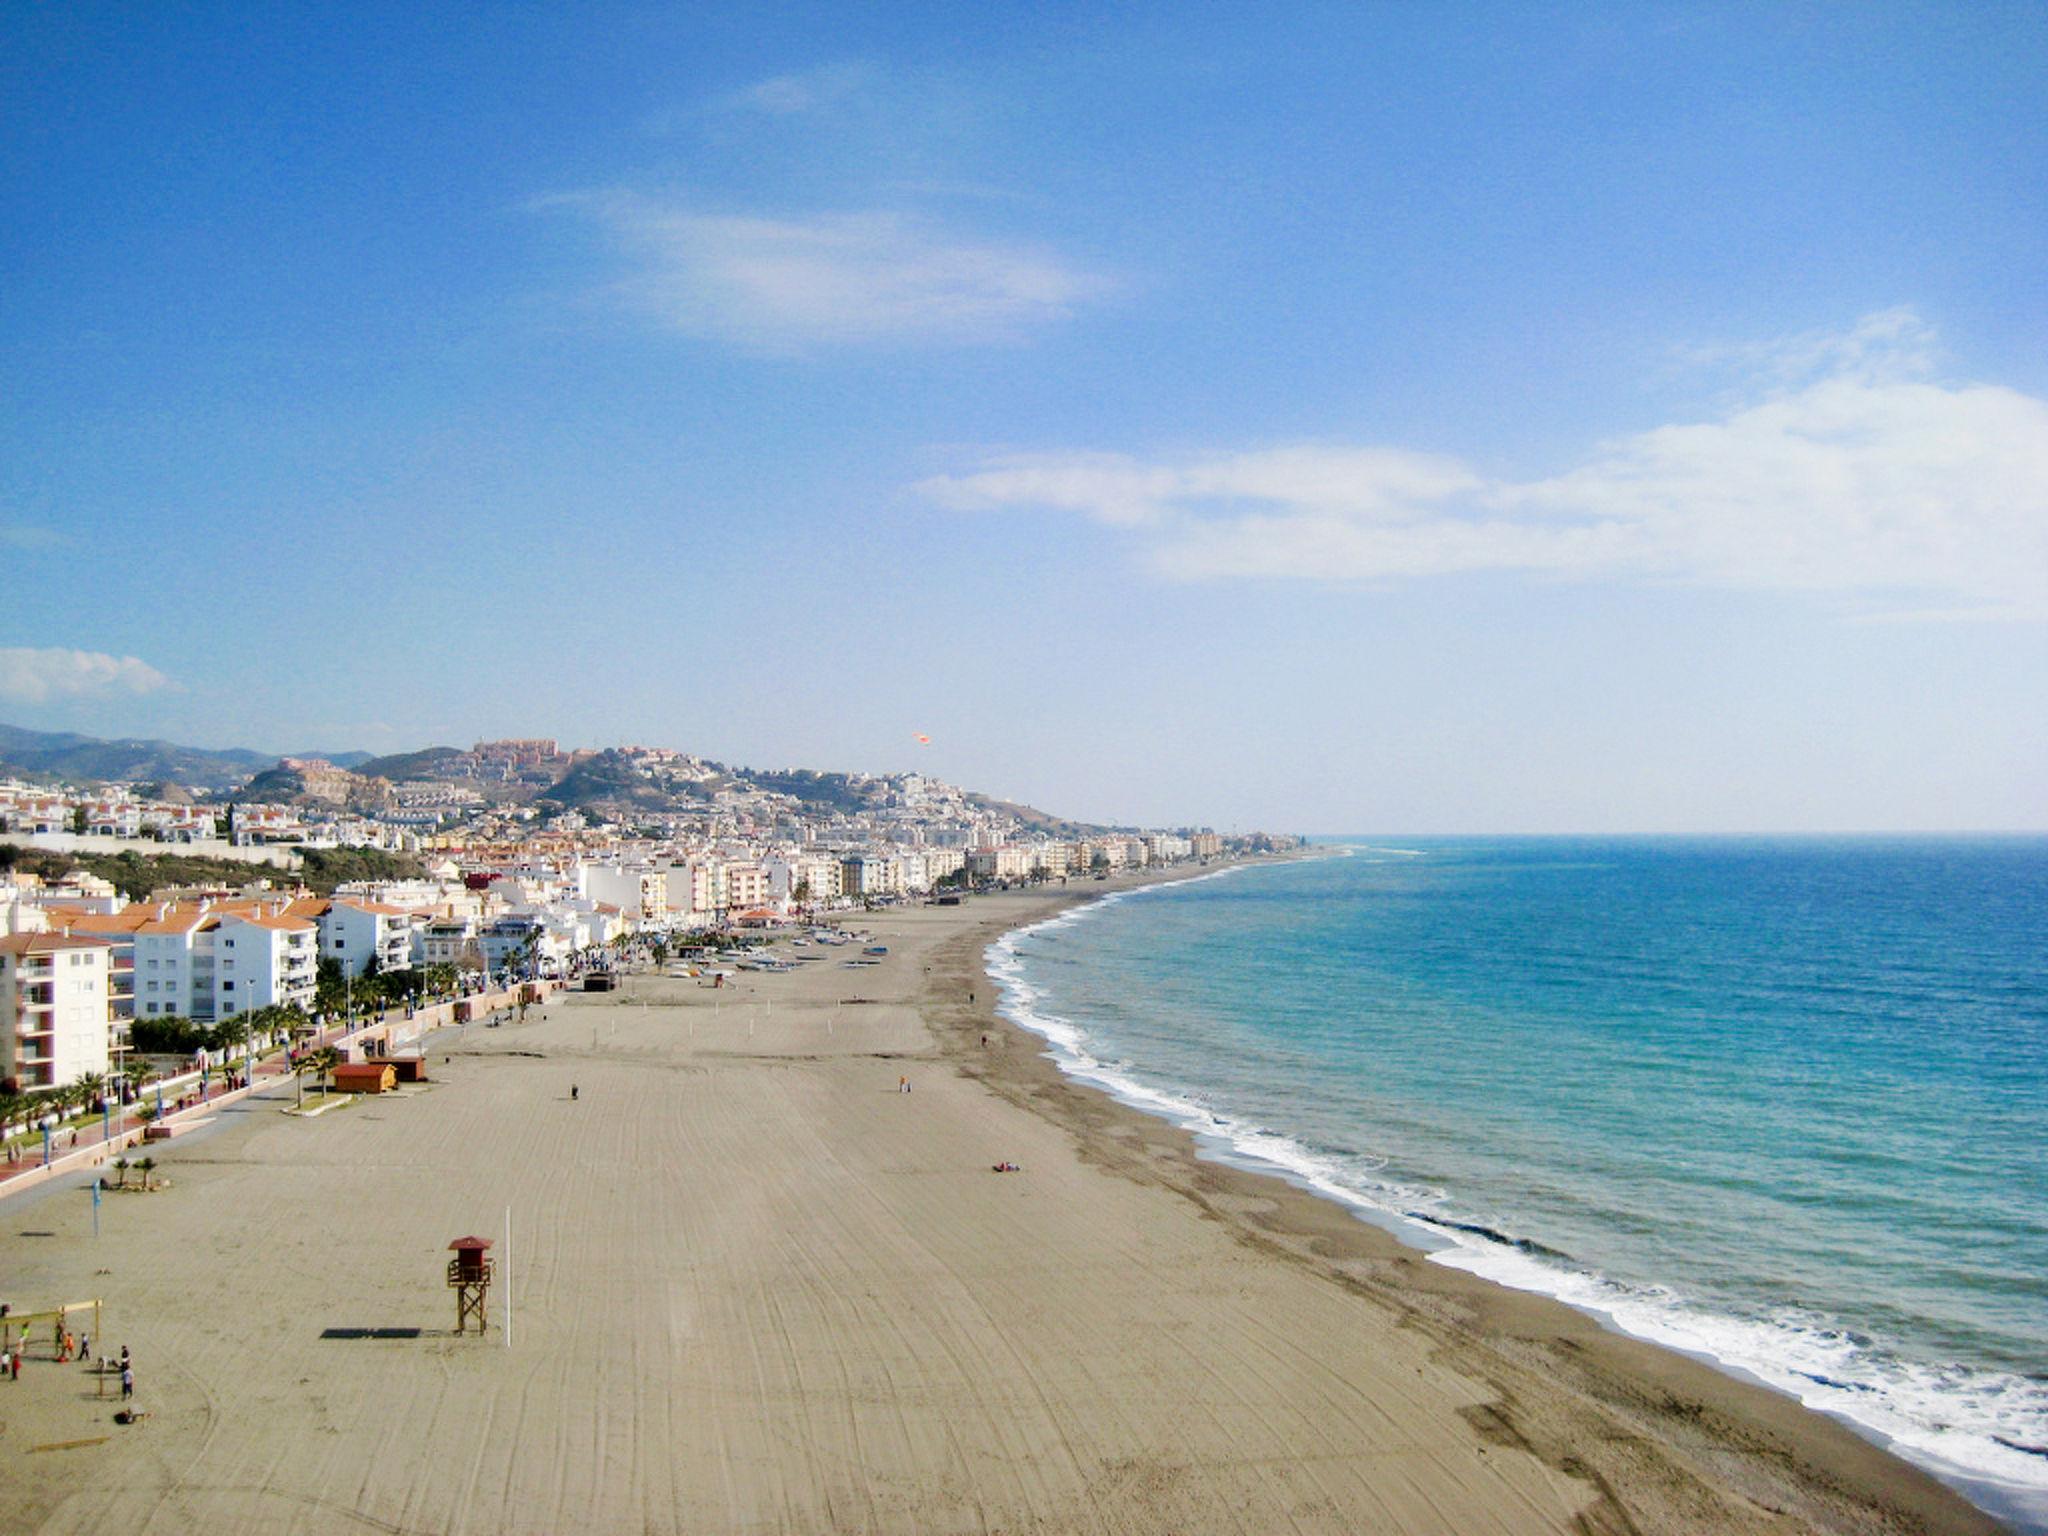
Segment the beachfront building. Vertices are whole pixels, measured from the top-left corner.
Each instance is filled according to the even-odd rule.
[[[14,934],[0,939],[0,1075],[10,1091],[31,1092],[64,1086],[84,1076],[108,1073],[113,1041],[108,975],[111,946],[102,941],[59,932]]]
[[[904,890],[902,865],[894,855],[856,854],[840,859],[843,889],[847,896],[862,899],[900,895]]]
[[[523,914],[501,917],[485,925],[477,936],[487,967],[494,972],[510,972],[517,975],[546,974],[556,970],[574,946],[571,940],[550,931],[547,922],[538,914]]]
[[[786,907],[797,905],[821,906],[836,902],[843,894],[843,875],[839,859],[827,855],[811,853],[773,855],[763,861],[770,903]]]
[[[631,918],[649,924],[665,924],[671,912],[670,870],[623,865],[583,864],[577,870],[577,894],[618,907]]]
[[[125,1035],[126,1023],[135,1015],[135,948],[137,931],[154,909],[144,906],[124,906],[104,911],[98,903],[57,899],[44,903],[45,922],[49,929],[107,943],[110,947],[109,970],[109,1000],[117,1032]]]
[[[970,877],[977,881],[995,880],[1000,881],[1029,879],[1034,866],[1034,851],[1026,846],[1004,845],[999,847],[974,849],[965,856],[965,867]]]
[[[676,918],[688,923],[704,923],[727,904],[724,897],[723,866],[714,859],[691,859],[671,866],[665,873],[668,911]]]
[[[269,1005],[310,1007],[314,996],[319,931],[315,919],[295,913],[282,901],[237,900],[216,904],[207,902],[140,907],[143,919],[134,930],[133,1013],[140,1018],[181,1016],[206,1022]]]
[[[166,1016],[194,1017],[194,1001],[202,998],[210,1018],[213,995],[213,953],[210,937],[202,942],[201,931],[208,915],[201,905],[173,906],[160,904],[132,909],[141,917],[134,931],[132,973],[133,1015],[138,1018]]]
[[[1074,850],[1072,844],[1060,843],[1045,843],[1033,846],[1033,873],[1043,878],[1054,879],[1065,877],[1071,870]]]
[[[214,916],[205,930],[214,950],[214,996],[207,1017],[221,1019],[268,1006],[283,1006],[311,1010],[316,982],[318,927],[313,920],[289,915],[281,904],[268,904],[251,911],[227,911]],[[195,1007],[192,1017],[202,1017]]]
[[[480,961],[482,952],[478,944],[479,922],[474,916],[462,915],[431,919],[415,931],[415,961],[420,966],[461,966],[470,961]]]
[[[317,924],[319,956],[336,961],[345,977],[360,977],[372,971],[391,972],[409,968],[413,962],[415,921],[405,908],[362,898],[294,902],[290,910],[294,915],[311,919]]]
[[[724,865],[725,905],[730,910],[751,909],[767,905],[771,899],[771,884],[766,866],[757,862],[731,862]]]
[[[964,848],[945,847],[927,847],[920,852],[928,887],[935,887],[950,878],[959,875],[965,868],[967,852]]]

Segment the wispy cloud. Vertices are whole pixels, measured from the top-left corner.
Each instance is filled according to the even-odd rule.
[[[63,648],[0,648],[0,698],[22,703],[39,704],[63,698],[150,694],[174,686],[171,679],[139,658]]]
[[[1580,466],[1532,483],[1488,478],[1467,464],[1393,448],[1303,447],[1163,460],[1073,453],[1009,457],[923,483],[922,492],[944,505],[970,509],[1034,507],[1079,513],[1133,529],[1152,568],[1171,579],[1254,577],[1366,583],[1487,569],[1879,596],[1893,611],[2048,616],[2048,402],[1997,385],[1937,383],[1925,378],[1934,337],[1909,311],[1888,311],[1838,336],[1805,336],[1752,352],[1750,397],[1709,420],[1661,427],[1601,444]]]
[[[720,95],[658,107],[641,117],[642,130],[660,137],[751,117],[788,119],[818,114],[854,99],[875,80],[875,70],[861,61],[844,61],[769,77]]]
[[[1104,280],[1039,247],[959,236],[893,211],[778,218],[704,213],[627,191],[550,197],[540,206],[578,211],[596,221],[640,268],[616,287],[621,297],[678,330],[772,351],[879,342],[971,343],[1010,340],[1062,317],[1106,287]]]
[[[778,116],[798,115],[837,103],[855,94],[872,77],[870,67],[856,62],[841,62],[804,71],[770,77],[725,98],[722,104],[729,108],[756,111]]]

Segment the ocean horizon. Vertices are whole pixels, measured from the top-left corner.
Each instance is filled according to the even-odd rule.
[[[2019,1528],[2048,1531],[2048,1067],[2048,837],[2027,834],[1707,837],[1343,837],[1304,861],[1244,866],[1105,897],[1003,936],[988,951],[1007,1017],[1046,1038],[1063,1069],[1194,1132],[1210,1155],[1284,1175],[1395,1231],[1437,1261],[1570,1303],[1625,1331],[1758,1379],[1881,1440]]]

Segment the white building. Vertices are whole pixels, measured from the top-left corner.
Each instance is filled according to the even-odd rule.
[[[380,974],[409,968],[413,962],[415,922],[410,912],[396,905],[351,897],[314,904],[295,902],[292,909],[299,916],[312,916],[318,925],[320,957],[337,961],[345,977],[362,977],[374,967]],[[308,905],[315,905],[322,910],[308,912]]]
[[[208,931],[213,941],[215,990],[210,1016],[217,1019],[274,1005],[310,1010],[315,994],[318,928],[312,920],[288,915],[276,906],[248,912],[223,912],[213,919]]]
[[[205,903],[144,908],[145,920],[135,929],[132,990],[134,1014],[139,1018],[182,1016],[207,1022],[270,1005],[310,1008],[315,990],[319,930],[313,918],[293,913],[284,902],[238,901],[217,906]]]
[[[673,905],[671,886],[674,871],[627,865],[584,864],[577,870],[577,895],[618,907],[632,919],[651,924],[666,923]]]
[[[103,1075],[110,1069],[112,1022],[108,974],[111,947],[103,941],[57,933],[26,933],[0,938],[0,1077],[18,1091],[29,1092],[63,1086],[89,1074]]]

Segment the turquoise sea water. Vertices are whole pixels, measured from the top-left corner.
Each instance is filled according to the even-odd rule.
[[[1218,1155],[1273,1167],[1398,1228],[1440,1260],[1596,1311],[1627,1331],[1716,1358],[1880,1436],[2015,1524],[2048,1531],[2048,838],[1774,840],[1359,840],[1313,862],[1248,868],[1108,899],[1004,938],[989,953],[1012,1019],[1045,1035],[1069,1070],[1195,1129]]]

